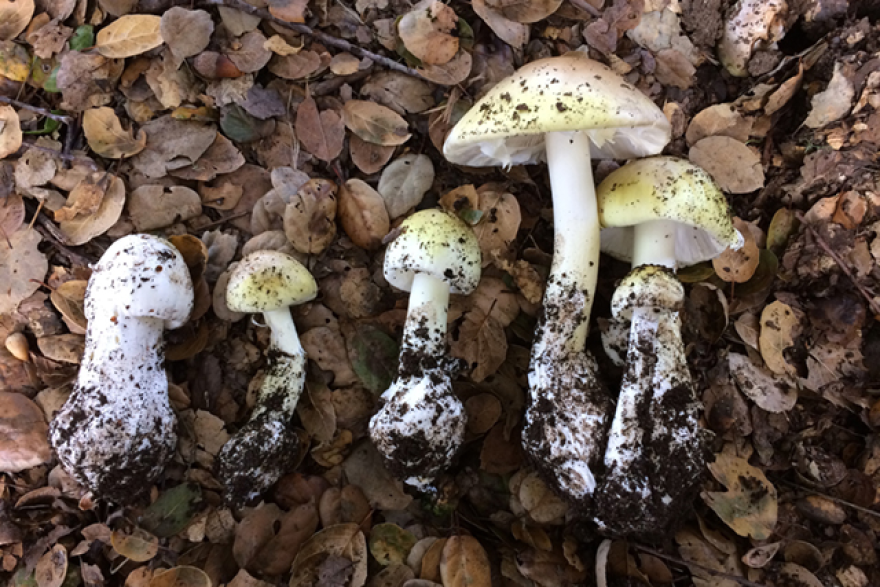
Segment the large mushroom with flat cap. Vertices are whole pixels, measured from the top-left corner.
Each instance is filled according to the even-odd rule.
[[[624,367],[623,381],[605,452],[606,474],[596,493],[596,518],[600,526],[615,534],[655,534],[661,532],[679,513],[699,483],[707,458],[709,433],[698,426],[701,407],[686,361],[679,316],[684,300],[684,288],[674,275],[675,269],[711,259],[727,249],[741,247],[744,239],[732,225],[725,196],[704,170],[684,160],[665,156],[634,161],[611,173],[597,188],[603,251],[633,264],[634,268],[623,280],[612,297],[612,326],[602,337],[610,356]]]
[[[164,364],[164,330],[178,328],[186,323],[192,310],[194,297],[190,275],[181,254],[168,241],[149,235],[131,235],[118,240],[110,246],[95,266],[86,290],[84,312],[88,321],[84,354],[72,394],[55,416],[49,428],[49,440],[63,467],[70,475],[100,498],[126,504],[141,495],[162,472],[176,447],[175,418],[168,398],[168,382]]]
[[[260,495],[294,465],[298,457],[299,439],[288,427],[304,387],[306,354],[300,342],[289,308],[312,300],[317,296],[317,285],[311,273],[292,256],[277,251],[261,250],[247,255],[230,274],[226,292],[227,306],[233,311],[247,313],[261,313],[271,333],[266,372],[258,393],[256,403],[248,422],[224,444],[215,461],[217,476],[226,488],[226,501],[233,506],[240,506]]]
[[[386,249],[384,267],[385,278],[392,285],[411,294],[402,340],[398,376],[382,397],[384,404],[370,422],[370,438],[384,458],[390,472],[412,487],[425,491],[430,490],[432,481],[450,465],[464,441],[466,417],[462,402],[453,394],[452,379],[457,369],[457,361],[446,355],[447,316],[450,293],[469,295],[477,287],[481,272],[481,255],[479,245],[472,229],[456,216],[441,210],[425,210],[414,213],[400,225],[400,233]]]
[[[531,62],[492,88],[457,124],[444,144],[444,154],[452,163],[477,166],[547,163],[552,191],[555,237],[553,261],[544,296],[542,313],[533,343],[530,376],[530,404],[526,413],[523,440],[526,452],[543,477],[565,497],[585,508],[596,485],[593,469],[601,457],[610,409],[607,393],[597,376],[595,360],[584,350],[598,271],[599,251],[599,225],[591,163],[592,158],[635,158],[659,153],[670,139],[670,125],[660,109],[646,96],[607,67],[576,51],[565,55]]]

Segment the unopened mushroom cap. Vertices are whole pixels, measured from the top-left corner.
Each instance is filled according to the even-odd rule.
[[[481,253],[477,239],[472,229],[457,216],[438,209],[417,211],[400,224],[400,233],[387,248],[384,265],[384,276],[389,283],[402,290],[410,291],[415,273],[426,273],[444,281],[448,284],[452,293],[469,294],[475,289],[480,279],[481,267]]]
[[[625,159],[658,154],[670,140],[671,127],[661,110],[645,95],[609,68],[579,52],[571,52],[564,55],[531,62],[497,84],[467,112],[451,132],[444,145],[444,155],[453,163],[471,166],[493,166],[537,163],[545,159],[544,132],[582,130],[590,137],[592,157]]]
[[[317,294],[317,284],[310,272],[298,261],[290,255],[277,251],[261,250],[248,254],[231,273],[227,286],[227,307],[236,312],[253,313],[271,311],[306,302],[315,298]]]
[[[85,316],[91,321],[97,313],[131,317],[152,317],[164,320],[166,329],[179,328],[187,321],[192,310],[194,301],[194,292],[189,271],[180,252],[166,240],[147,234],[125,236],[112,244],[94,267],[85,296]]]
[[[612,297],[611,308],[612,314],[615,318],[630,319],[635,308],[654,308],[672,311],[678,311],[681,307],[684,300],[684,287],[671,271],[664,267],[652,265],[643,265],[635,268],[625,276],[616,289]]]
[[[631,261],[633,252],[633,227],[644,222],[662,219],[677,222],[675,257],[679,266],[689,266],[715,257],[729,247],[738,248],[743,245],[743,237],[733,226],[724,194],[706,171],[688,161],[671,157],[654,157],[628,163],[608,175],[596,189],[600,222],[603,229],[601,235],[601,251],[625,261]]]

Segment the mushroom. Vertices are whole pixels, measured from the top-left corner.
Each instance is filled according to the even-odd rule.
[[[657,157],[632,162],[611,173],[597,188],[603,251],[633,264],[634,268],[623,280],[612,297],[613,328],[602,337],[612,359],[626,346],[623,382],[605,453],[606,475],[596,492],[597,522],[611,532],[648,534],[661,532],[676,515],[696,487],[706,463],[709,435],[698,424],[701,407],[686,361],[679,316],[684,300],[684,288],[674,275],[675,269],[713,258],[729,247],[739,248],[744,241],[731,222],[725,197],[705,171],[686,161],[669,157]],[[628,344],[614,344],[614,335],[627,337]]]
[[[533,345],[530,372],[530,400],[523,432],[523,446],[541,475],[564,496],[586,508],[596,484],[592,468],[600,459],[611,405],[592,356],[584,350],[598,271],[599,226],[590,158],[634,158],[659,153],[670,139],[670,125],[659,108],[647,97],[612,70],[577,51],[564,55],[532,62],[493,87],[458,123],[444,144],[444,154],[453,163],[477,166],[547,163],[553,197],[555,239],[553,260]]]
[[[187,321],[194,304],[193,288],[189,272],[181,254],[168,241],[149,235],[131,235],[118,240],[109,247],[94,268],[86,290],[84,311],[88,322],[84,355],[72,394],[56,415],[49,428],[49,440],[64,469],[98,497],[121,503],[128,502],[142,493],[162,472],[176,447],[175,417],[169,402],[167,377],[165,372],[163,330],[179,328]]]
[[[217,476],[226,487],[225,501],[236,508],[264,492],[295,464],[299,451],[299,439],[287,426],[293,415],[304,386],[306,355],[300,341],[288,307],[315,299],[318,285],[308,270],[292,256],[276,251],[260,250],[246,255],[230,274],[226,291],[227,305],[231,311],[246,313],[261,312],[271,334],[266,372],[258,392],[255,406],[248,422],[224,444],[216,458],[215,469]]]
[[[738,0],[730,10],[725,20],[721,38],[717,46],[718,54],[721,62],[731,75],[738,77],[747,77],[749,61],[756,50],[774,47],[777,41],[782,39],[786,31],[786,19],[788,15],[788,6],[786,0]]]
[[[427,491],[435,477],[449,465],[463,443],[466,417],[462,403],[453,393],[452,380],[460,361],[446,356],[447,315],[450,293],[471,294],[478,284],[481,272],[481,255],[478,242],[471,228],[456,216],[441,210],[418,211],[401,223],[399,234],[386,249],[384,265],[384,277],[393,286],[411,293],[402,340],[398,376],[382,397],[384,404],[370,422],[370,437],[384,458],[390,472],[414,488]]]

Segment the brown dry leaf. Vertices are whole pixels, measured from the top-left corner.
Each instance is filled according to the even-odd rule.
[[[395,147],[391,146],[385,146],[367,142],[356,135],[351,135],[349,142],[349,149],[352,161],[363,173],[371,175],[381,170],[388,162],[395,152]]]
[[[489,474],[504,475],[512,473],[520,468],[523,462],[522,445],[516,432],[505,434],[505,426],[503,422],[495,425],[485,437],[480,455],[480,467]]]
[[[507,258],[512,262],[514,255],[509,248],[511,243],[515,240],[522,219],[518,200],[511,194],[496,186],[487,185],[480,188],[479,193],[479,209],[482,213],[480,220],[474,228],[474,232],[479,242],[482,255],[482,264],[484,268],[495,261],[498,266],[498,259]]]
[[[236,48],[227,52],[229,58],[239,70],[245,73],[255,73],[263,69],[272,57],[272,53],[264,47],[268,39],[259,31],[251,31],[242,36],[235,44]]]
[[[341,76],[346,76],[356,73],[360,68],[361,61],[356,57],[348,53],[340,53],[333,56],[329,66],[332,73]]]
[[[217,132],[215,127],[197,122],[177,120],[167,115],[145,123],[142,128],[147,135],[146,148],[134,157],[131,162],[134,168],[150,178],[164,177],[169,171],[191,166],[197,162],[214,143]]]
[[[529,40],[529,27],[526,25],[508,18],[500,12],[488,4],[486,0],[472,0],[472,7],[474,11],[490,28],[503,41],[515,49],[519,49],[525,45]]]
[[[336,416],[332,400],[332,392],[328,386],[318,382],[307,382],[305,392],[297,405],[296,410],[307,433],[316,440],[320,442],[328,442],[332,440],[337,428]]]
[[[23,394],[0,391],[0,434],[4,441],[0,446],[0,470],[13,473],[28,469],[49,461],[53,457],[48,442],[48,429],[43,412],[39,406]]]
[[[234,208],[243,195],[243,187],[228,183],[215,187],[204,184],[200,184],[198,190],[201,197],[203,206],[214,208],[220,210],[229,210]]]
[[[0,288],[0,315],[14,312],[22,301],[30,296],[40,287],[40,283],[45,277],[48,267],[48,261],[45,255],[39,251],[38,246],[42,240],[40,234],[35,230],[26,228],[9,235],[4,239],[0,239]]]
[[[321,56],[314,51],[308,50],[304,50],[295,54],[287,55],[276,55],[271,58],[268,67],[269,71],[279,77],[290,80],[295,80],[307,77],[318,71],[322,63]]]
[[[659,51],[655,56],[656,65],[655,74],[657,79],[660,83],[676,87],[682,89],[686,89],[690,88],[696,78],[695,75],[696,69],[687,56],[676,49],[669,48]]]
[[[246,161],[241,152],[232,141],[221,133],[217,133],[211,145],[193,165],[170,171],[170,175],[182,179],[202,181],[209,181],[214,179],[219,175],[231,173],[243,166]],[[224,200],[225,208],[218,205],[211,206],[220,209],[230,209],[238,202],[238,198]]]
[[[847,114],[853,105],[853,100],[855,96],[855,88],[851,79],[855,75],[854,66],[844,66],[838,61],[834,66],[833,75],[825,90],[814,95],[811,100],[811,110],[803,124],[809,128],[816,129],[842,118]]]
[[[432,186],[435,175],[433,165],[429,157],[422,154],[408,154],[397,158],[383,172],[378,183],[378,191],[383,197],[389,217],[393,220],[401,216],[421,202],[424,195]]]
[[[113,176],[103,195],[100,205],[94,213],[84,216],[80,215],[60,223],[58,227],[67,240],[66,244],[76,246],[84,244],[97,236],[103,234],[119,220],[125,203],[125,184],[119,177]]]
[[[728,136],[744,143],[748,140],[754,121],[750,118],[744,117],[734,105],[729,103],[711,105],[697,113],[689,123],[686,134],[687,144],[691,146],[707,136]]]
[[[738,250],[728,249],[711,261],[718,277],[726,282],[744,283],[750,280],[755,273],[760,263],[760,253],[753,234],[746,222],[738,218],[733,218],[734,227],[744,236],[744,245]]]
[[[183,59],[197,55],[207,48],[214,30],[214,25],[210,14],[203,10],[191,10],[178,6],[173,6],[161,15],[160,32],[163,40],[177,59]]]
[[[4,105],[0,104],[0,160],[18,151],[22,144],[23,138],[23,134],[21,129],[19,116],[12,106]]]
[[[307,352],[308,358],[316,363],[322,370],[334,372],[334,387],[344,387],[353,384],[359,380],[351,365],[347,352],[344,339],[338,329],[322,326],[308,330],[301,337],[301,342]]]
[[[499,321],[492,315],[487,316],[481,308],[475,308],[466,314],[458,333],[458,338],[454,340],[450,346],[450,353],[454,356],[465,360],[471,371],[471,379],[476,382],[480,382],[496,372],[506,357],[508,345],[504,330]]]
[[[190,566],[178,566],[165,571],[156,571],[149,583],[149,587],[212,587],[213,584],[209,576],[202,570],[196,567]]]
[[[36,566],[34,577],[38,587],[61,587],[66,575],[68,567],[68,554],[66,549],[62,544],[57,544],[43,555],[39,560]]]
[[[459,39],[452,34],[457,32],[457,24],[458,18],[453,9],[437,0],[423,0],[418,3],[398,21],[398,33],[400,38],[407,50],[424,64],[433,65],[441,65],[450,61],[459,50]]]
[[[298,106],[295,127],[296,135],[307,151],[322,161],[329,162],[339,156],[344,145],[345,127],[339,114],[334,110],[324,110],[319,113],[316,102],[309,96]]]
[[[502,407],[500,402],[496,396],[488,393],[483,393],[470,397],[465,403],[465,408],[467,415],[467,430],[472,434],[478,435],[487,433],[496,423],[502,414]]]
[[[412,136],[408,131],[407,122],[399,115],[387,107],[371,102],[359,100],[350,100],[344,105],[343,116],[345,126],[364,141],[386,146],[397,146],[406,142]]]
[[[706,170],[718,184],[721,189],[729,193],[740,194],[752,192],[763,187],[765,178],[760,156],[742,142],[728,136],[712,136],[701,139],[692,146],[689,152],[689,159],[695,164]]]
[[[441,65],[425,65],[417,70],[423,77],[437,84],[451,86],[464,82],[470,74],[473,66],[473,59],[470,53],[464,50],[460,50],[452,60],[445,64]]]
[[[751,568],[763,568],[769,563],[780,549],[782,542],[774,542],[763,545],[760,545],[751,549],[741,557],[742,562]]]
[[[749,464],[747,460],[724,453],[716,455],[715,463],[707,465],[716,480],[727,488],[727,492],[703,492],[702,498],[728,526],[741,536],[750,536],[757,540],[764,540],[770,537],[777,523],[777,495],[775,487],[767,479],[761,470]]]
[[[736,353],[730,353],[728,358],[730,371],[740,391],[762,409],[774,413],[780,413],[792,409],[796,403],[798,395],[796,390],[790,385],[774,377],[770,372],[754,363],[749,357]]]
[[[440,198],[439,203],[447,212],[457,214],[462,211],[470,209],[475,210],[479,208],[480,196],[475,188],[472,184],[467,184],[458,187],[446,193]]]
[[[334,182],[323,179],[312,179],[299,189],[284,210],[284,231],[291,243],[297,251],[307,254],[317,254],[323,251],[333,240],[336,234],[336,225],[335,221],[337,205],[336,196],[338,188]]]
[[[26,29],[34,13],[35,7],[34,0],[0,0],[0,41],[9,41],[13,39]]]
[[[139,187],[130,194],[128,204],[128,211],[135,228],[140,232],[152,230],[164,227],[176,222],[181,222],[197,216],[201,213],[201,200],[196,192],[189,188],[175,185],[167,189],[160,185],[147,184]]]
[[[25,219],[25,208],[22,196],[16,193],[7,196],[0,207],[0,239],[4,239],[6,235],[12,234],[20,229]],[[384,202],[381,209],[384,211]]]
[[[50,298],[52,303],[65,319],[70,321],[83,329],[87,327],[87,321],[84,314],[84,297],[88,282],[85,280],[72,280],[63,283],[51,292]]]
[[[37,339],[38,346],[43,356],[53,361],[75,364],[79,364],[85,348],[85,341],[84,336],[77,334],[61,334],[57,335],[43,336]]]
[[[292,566],[291,571],[290,587],[304,587],[315,585],[320,576],[319,569],[320,564],[329,556],[341,557],[350,561],[354,565],[348,587],[363,587],[367,577],[367,550],[365,537],[358,524],[351,523],[331,526],[322,530],[313,536],[303,545]]]
[[[113,531],[111,539],[111,543],[114,549],[121,555],[135,562],[145,562],[150,560],[155,557],[159,550],[159,538],[144,530],[136,527],[130,534],[120,531]]]
[[[525,475],[517,484],[511,479],[511,490],[518,489],[516,494],[517,498],[533,520],[539,524],[559,525],[564,523],[566,514],[569,508],[567,504],[554,494],[550,487],[540,479],[536,473],[532,472]]]
[[[251,561],[248,567],[257,572],[268,575],[281,575],[288,571],[304,543],[315,533],[319,524],[319,518],[317,508],[313,500],[295,507],[283,514],[275,525],[277,532],[268,540]]]
[[[682,558],[686,561],[694,564],[694,566],[689,566],[695,587],[739,587],[740,583],[730,579],[726,579],[708,571],[714,571],[737,577],[743,577],[735,547],[733,553],[718,548],[693,529],[683,529],[676,533],[675,538]]]
[[[428,83],[397,71],[384,71],[372,76],[360,89],[360,95],[386,106],[400,114],[422,112],[434,106],[433,88]]]
[[[764,308],[760,320],[761,328],[759,340],[759,347],[766,366],[775,374],[797,377],[797,369],[786,361],[785,354],[786,349],[794,346],[795,338],[800,334],[800,321],[797,315],[790,306],[780,301],[775,301]]]
[[[384,568],[378,573],[371,577],[366,587],[401,587],[406,582],[415,578],[415,574],[411,568],[404,564],[393,564]]]
[[[135,56],[160,46],[163,41],[160,31],[162,17],[146,14],[124,15],[102,29],[96,34],[95,49],[103,56],[109,58],[125,58]]]
[[[522,577],[542,587],[564,587],[570,585],[580,585],[589,584],[586,570],[579,570],[568,561],[563,550],[557,547],[550,552],[532,548],[518,552],[515,561],[515,567]]]
[[[491,587],[491,569],[486,552],[477,540],[470,536],[453,536],[447,541],[443,551],[440,567],[443,587]]]
[[[416,536],[396,524],[390,523],[383,523],[373,526],[370,530],[369,548],[373,557],[380,565],[401,564],[405,563],[417,540]]]
[[[373,444],[368,440],[364,440],[356,445],[342,466],[349,482],[359,487],[374,508],[384,510],[404,510],[414,499],[403,491],[401,482],[393,478],[385,468],[383,458]]]
[[[562,4],[562,0],[487,0],[486,4],[501,13],[505,18],[522,23],[532,23],[540,21],[550,16],[556,12]]]
[[[304,23],[308,10],[308,0],[273,0],[269,3],[269,12],[275,17],[286,22],[293,23]]]
[[[109,184],[109,181],[101,182],[103,174],[94,173],[79,183],[69,194],[65,206],[53,212],[56,222],[72,220],[79,215],[87,216],[95,213],[99,208],[105,195],[104,183]]]
[[[111,107],[102,107],[88,110],[83,114],[83,131],[88,141],[90,148],[99,156],[116,159],[134,156],[145,148],[148,137],[142,128],[135,139],[132,130],[124,130],[119,119]]]
[[[390,221],[383,197],[367,183],[359,179],[350,179],[340,187],[338,198],[338,214],[341,226],[347,235],[357,246],[369,250],[380,248],[383,239],[390,229]]]

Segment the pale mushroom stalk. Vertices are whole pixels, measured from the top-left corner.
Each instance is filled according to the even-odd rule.
[[[234,507],[239,507],[263,493],[295,464],[299,451],[299,439],[288,427],[304,388],[306,373],[306,354],[300,342],[289,307],[314,299],[317,294],[317,284],[306,268],[291,256],[277,251],[259,250],[248,255],[232,270],[227,286],[227,304],[231,310],[241,312],[260,312],[271,331],[266,373],[257,394],[256,404],[247,423],[224,444],[215,461],[216,476],[226,487],[225,500]]]
[[[637,267],[643,265],[656,265],[665,267],[675,271],[678,265],[675,256],[677,227],[674,221],[663,219],[658,219],[641,223],[634,227],[634,245],[632,266]]]
[[[397,379],[382,395],[383,405],[370,421],[370,437],[384,459],[389,471],[409,485],[421,491],[431,492],[433,480],[450,465],[464,442],[466,416],[463,405],[453,392],[452,378],[460,368],[457,360],[446,356],[447,315],[450,293],[469,294],[477,287],[481,270],[480,248],[473,231],[458,217],[440,210],[425,210],[414,213],[401,224],[401,232],[390,244],[385,254],[384,274],[389,284],[411,293],[404,328]]]

